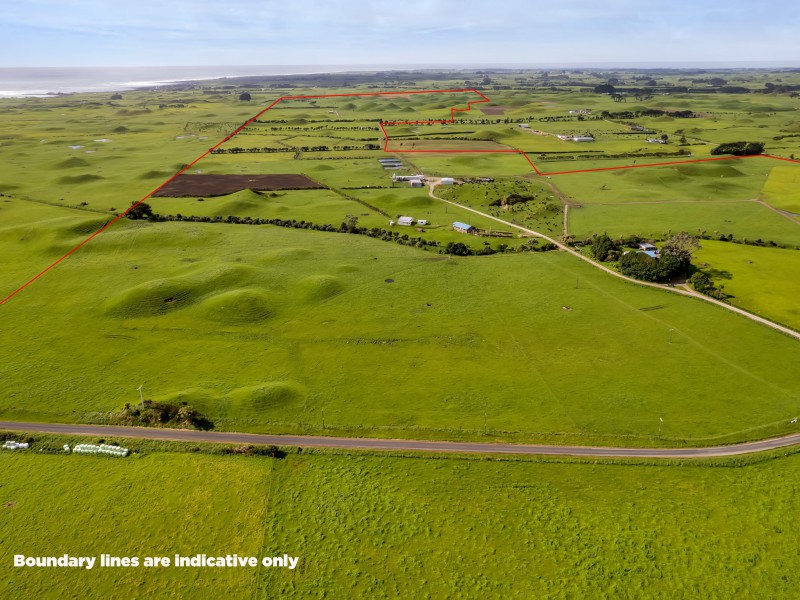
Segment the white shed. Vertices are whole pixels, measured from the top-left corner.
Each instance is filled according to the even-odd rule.
[[[398,220],[398,225],[411,226],[414,224],[414,220],[412,217],[408,216],[401,216]]]
[[[441,178],[441,184],[444,185],[453,185],[454,183],[454,179],[450,177],[445,177]]]

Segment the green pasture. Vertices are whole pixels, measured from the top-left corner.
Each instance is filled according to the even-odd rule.
[[[27,454],[12,455],[9,451],[0,451],[0,467],[3,473],[0,494],[3,518],[0,522],[0,594],[6,597],[31,598],[63,596],[66,590],[81,598],[124,598],[133,593],[162,598],[217,598],[221,589],[231,599],[251,596],[258,573],[250,569],[134,568],[100,568],[99,554],[127,557],[153,556],[237,554],[258,555],[262,552],[264,521],[269,518],[266,498],[272,476],[263,463],[229,457],[173,453],[165,453],[121,459],[75,455],[62,456]],[[13,554],[32,556],[98,556],[93,570],[61,568],[13,568]]]
[[[711,276],[717,286],[724,286],[724,291],[732,296],[730,302],[757,314],[800,330],[800,307],[797,302],[800,295],[800,281],[796,275],[800,270],[800,251],[746,246],[721,242],[703,241],[701,250],[697,252],[695,262]]]
[[[699,163],[695,163],[583,173],[571,173],[551,176],[551,181],[565,194],[581,204],[626,202],[681,201],[689,200],[714,201],[750,200],[758,197],[777,161],[758,157]],[[548,172],[586,168],[595,168],[598,164],[560,161],[536,163],[540,170]]]
[[[667,438],[701,442],[711,436],[753,436],[763,426],[786,428],[796,413],[798,380],[793,340],[706,303],[620,282],[562,253],[500,255],[459,259],[359,236],[248,225],[184,223],[134,223],[126,220],[108,230],[1,308],[0,372],[5,390],[0,406],[2,417],[54,421],[103,420],[103,414],[138,399],[139,384],[152,399],[188,401],[225,429],[281,432],[296,431],[437,437],[514,436],[524,439],[636,440],[654,443],[659,416],[665,418]],[[103,217],[52,208],[53,219],[5,228],[1,248],[9,266],[0,273],[0,285],[10,292],[103,223]],[[653,355],[658,355],[658,373],[681,373],[664,385],[653,385]],[[19,323],[25,323],[26,336],[18,336]]]
[[[465,437],[487,435],[534,439],[553,434],[605,441],[637,436],[651,441],[657,416],[670,417],[674,438],[701,441],[714,436],[755,436],[759,426],[782,427],[793,414],[797,388],[791,341],[718,308],[617,281],[563,254],[500,255],[462,260],[365,237],[249,225],[130,222],[124,219],[0,310],[0,326],[11,341],[0,350],[6,394],[0,401],[2,414],[52,420],[93,420],[133,399],[140,382],[154,399],[181,399],[199,406],[223,428],[321,432],[324,408],[327,430],[378,435]],[[252,102],[237,101],[239,90],[220,90],[211,84],[194,90],[126,93],[118,102],[96,95],[0,102],[0,152],[11,168],[0,189],[4,256],[0,284],[10,292],[179,169],[282,94],[343,92],[333,88],[252,89]],[[791,166],[760,158],[537,178],[522,155],[399,153],[408,172],[457,177],[526,177],[538,200],[550,202],[557,194],[541,184],[553,184],[581,208],[571,209],[573,231],[611,228],[714,230],[788,243],[796,236],[791,222],[755,204],[732,201],[791,196]],[[538,121],[566,116],[569,109],[616,110],[651,107],[702,112],[697,120],[660,117],[645,125],[675,138],[685,134],[701,150],[735,125],[772,138],[797,132],[792,99],[767,95],[661,96],[624,103],[579,90],[598,75],[586,74],[571,92],[497,90],[492,103],[509,107],[508,117],[533,117],[530,127],[550,131],[596,132],[598,141],[580,148],[632,148],[642,141],[624,138],[625,121]],[[392,215],[428,218],[432,226],[406,234],[482,247],[484,240],[453,233],[449,223],[458,219],[489,230],[502,226],[427,197],[425,191],[391,187],[391,174],[362,151],[343,152],[208,155],[191,169],[201,173],[302,173]],[[448,118],[450,105],[464,106],[475,94],[423,94],[298,100],[279,103],[229,144],[355,140],[363,133],[335,127],[366,127],[362,137],[372,137],[376,120]],[[359,216],[359,225],[388,226],[375,210],[328,190],[258,194],[246,191],[224,198],[152,199],[155,212],[304,220],[338,225],[347,215]],[[476,143],[527,144],[536,137],[475,108],[452,125],[394,126],[395,134],[444,136],[467,132]],[[477,187],[438,188],[455,200],[554,235],[561,231],[560,214],[489,208]],[[623,164],[621,160],[542,161],[542,170]],[[681,373],[670,386],[652,386],[653,351],[668,372]],[[757,361],[738,348],[764,348]],[[680,333],[672,345],[663,348],[670,328]],[[20,322],[31,329],[29,336],[13,335]],[[698,400],[706,409],[701,420],[696,410]],[[412,89],[435,85],[420,79]],[[733,407],[719,398],[739,398]]]
[[[594,234],[605,233],[613,237],[620,237],[634,234],[653,239],[665,239],[680,231],[707,235],[733,234],[736,239],[753,241],[759,239],[800,247],[800,224],[796,224],[757,202],[715,200],[705,202],[700,200],[688,202],[638,203],[624,202],[609,204],[587,203],[578,208],[574,207],[569,210],[569,233],[579,239],[586,239]]]
[[[541,179],[505,178],[493,182],[471,183],[455,186],[439,186],[435,191],[439,197],[475,208],[483,212],[551,236],[561,236],[563,232],[563,210],[561,201],[552,190],[546,187]],[[490,205],[500,200],[507,199],[513,195],[523,196],[529,200],[504,206]]]
[[[291,219],[319,224],[328,224],[338,227],[349,215],[357,216],[359,225],[379,227],[388,225],[387,219],[375,211],[359,203],[325,189],[293,190],[270,192],[255,192],[251,190],[245,190],[225,196],[202,198],[175,198],[161,197],[153,198],[150,203],[156,213],[167,215],[226,216],[231,215],[243,217]]]
[[[762,196],[764,200],[777,209],[785,211],[796,217],[800,214],[800,170],[797,165],[784,167],[774,167],[771,171],[762,191]]]
[[[393,457],[365,454],[293,453],[282,459],[146,451],[125,459],[0,452],[3,560],[0,587],[8,597],[49,597],[68,589],[84,598],[121,598],[136,594],[164,598],[218,598],[221,588],[227,597],[452,598],[477,595],[486,598],[590,598],[760,597],[795,598],[798,561],[791,521],[800,508],[794,482],[800,473],[798,455],[741,466],[701,463],[677,465],[483,460],[466,457]],[[153,556],[195,555],[299,556],[297,569],[182,569],[172,568],[16,569],[9,566],[15,553],[36,556],[82,555]]]

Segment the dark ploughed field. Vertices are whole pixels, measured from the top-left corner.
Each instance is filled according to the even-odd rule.
[[[152,195],[155,197],[218,196],[231,194],[246,189],[261,191],[292,190],[299,189],[320,189],[324,186],[304,175],[300,174],[232,175],[219,174],[196,175],[181,174]]]

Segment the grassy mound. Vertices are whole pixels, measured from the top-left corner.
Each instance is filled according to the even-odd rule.
[[[110,315],[126,318],[157,316],[194,304],[205,296],[212,292],[243,283],[251,279],[255,271],[252,267],[224,265],[212,270],[205,269],[189,275],[148,281],[123,291],[107,301],[104,306],[105,312]]]
[[[500,132],[494,131],[485,131],[477,134],[472,137],[477,140],[493,141],[497,141],[504,135]]]
[[[201,294],[197,287],[184,280],[174,278],[149,281],[126,290],[109,300],[104,307],[106,313],[112,316],[124,318],[158,316],[194,303]]]
[[[308,302],[321,301],[328,299],[339,294],[343,291],[344,287],[342,283],[338,278],[328,275],[315,275],[300,280],[297,284],[297,288],[299,295],[303,300]]]
[[[89,165],[89,162],[82,158],[78,157],[72,157],[56,164],[55,167],[59,169],[81,167],[85,167]]]
[[[155,400],[161,403],[184,403],[197,407],[206,406],[214,400],[216,396],[210,391],[203,388],[188,388],[156,397]]]
[[[217,294],[203,301],[201,307],[203,316],[218,322],[234,324],[246,324],[264,320],[274,316],[275,299],[269,294],[259,289],[238,289]]]
[[[292,260],[299,260],[309,258],[314,253],[310,250],[305,248],[287,247],[265,253],[261,260],[266,264],[272,264],[284,262]]]
[[[98,218],[90,218],[88,219],[82,219],[78,220],[70,219],[69,224],[59,229],[59,237],[66,238],[71,238],[77,236],[85,236],[95,232],[106,223],[106,219]]]
[[[283,409],[292,404],[296,403],[304,397],[305,393],[303,388],[295,382],[289,381],[274,381],[237,389],[230,393],[228,397],[232,405],[240,410],[261,412],[271,409]]]
[[[163,179],[169,177],[175,173],[166,171],[150,170],[140,176],[140,179]]]
[[[683,175],[695,177],[719,178],[720,177],[744,177],[743,172],[728,164],[704,164],[686,164],[677,166],[675,170]]]
[[[83,175],[71,176],[65,176],[58,179],[58,184],[65,184],[69,185],[76,184],[86,183],[103,179],[101,176],[92,174],[81,174]]]

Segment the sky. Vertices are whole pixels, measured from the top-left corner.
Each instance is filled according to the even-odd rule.
[[[230,65],[464,64],[660,63],[738,61],[766,61],[796,65],[800,60],[800,3],[784,0],[548,0],[269,0],[37,0],[0,0],[0,38],[3,42],[0,67]]]

